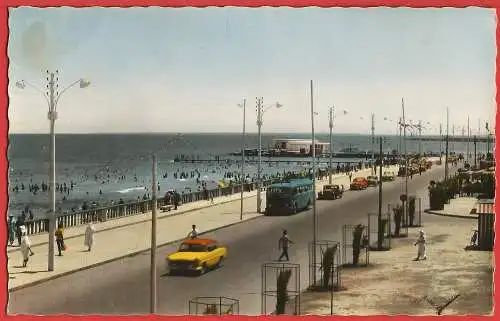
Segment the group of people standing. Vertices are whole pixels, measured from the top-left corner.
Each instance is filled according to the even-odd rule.
[[[14,240],[14,235],[17,235],[19,246],[23,261],[22,266],[26,267],[29,261],[29,258],[35,254],[32,248],[31,240],[28,235],[26,226],[22,218],[20,218],[13,223],[13,216],[9,216],[9,242],[11,246],[13,246]],[[55,232],[55,236],[58,253],[58,256],[63,256],[62,252],[68,250],[64,240],[64,228],[62,223],[59,223]],[[89,222],[86,228],[84,238],[84,245],[88,250],[90,252],[94,244],[96,229],[93,222]]]

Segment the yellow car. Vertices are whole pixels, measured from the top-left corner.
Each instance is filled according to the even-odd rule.
[[[196,272],[201,275],[206,273],[210,269],[220,267],[223,261],[227,256],[227,247],[219,246],[215,240],[209,239],[191,239],[187,240],[184,240],[177,251],[167,256],[168,271],[171,275],[174,272]]]

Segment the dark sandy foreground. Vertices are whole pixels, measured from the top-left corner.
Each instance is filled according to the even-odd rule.
[[[436,315],[436,310],[423,297],[428,296],[435,304],[443,304],[457,293],[461,295],[443,311],[441,315],[491,314],[493,303],[492,295],[493,277],[493,252],[469,251],[464,250],[477,223],[475,220],[423,215],[424,229],[428,238],[428,260],[415,262],[417,249],[413,244],[418,236],[419,228],[409,228],[409,238],[392,239],[392,250],[385,252],[370,252],[371,267],[342,270],[342,283],[347,289],[333,294],[333,313],[341,315],[392,315],[396,314],[417,315]],[[330,293],[317,293],[303,293],[301,297],[301,314],[330,315]]]

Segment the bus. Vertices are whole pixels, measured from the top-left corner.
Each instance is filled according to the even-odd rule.
[[[285,214],[286,215],[294,214],[300,211],[308,209],[314,200],[315,196],[313,185],[313,181],[309,179],[294,179],[272,184],[266,191],[266,204],[265,215],[268,216]]]

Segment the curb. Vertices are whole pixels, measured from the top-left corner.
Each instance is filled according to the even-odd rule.
[[[140,250],[130,253],[109,259],[76,269],[65,272],[55,275],[39,280],[14,287],[8,289],[8,292],[14,292],[21,289],[37,285],[43,283],[81,271],[93,268],[98,266],[103,265],[119,260],[130,257],[136,256],[143,253],[150,251],[151,247],[147,249]],[[203,232],[199,233],[199,235],[203,235],[225,228],[233,226],[239,224],[252,221],[264,216],[260,215],[255,217],[240,221],[235,222],[225,225],[207,230]],[[174,240],[164,242],[166,243],[157,244],[157,248],[158,248],[178,242],[183,240],[186,238],[182,238]]]
[[[425,209],[424,212],[428,214],[440,216],[451,217],[456,218],[469,219],[473,219],[477,220],[478,218],[478,216],[477,215],[471,216],[458,215],[443,213],[439,213],[435,211],[432,211],[428,209]]]
[[[206,206],[177,212],[159,217],[158,216],[158,220],[176,216],[189,213],[194,211],[201,210],[208,208],[214,207],[236,201],[240,201],[240,199],[236,199],[234,200],[228,200],[215,204],[210,204]],[[151,218],[147,219],[143,219],[139,221],[118,225],[98,230],[95,234],[102,232],[108,231],[124,227],[126,227],[146,222],[151,221]],[[83,236],[85,235],[84,231],[83,233],[66,237],[64,239],[71,239]],[[33,248],[41,246],[48,244],[48,242],[44,242],[42,243],[36,243],[31,246]],[[7,253],[11,253],[17,251],[19,251],[19,247],[15,247],[7,250]],[[246,199],[256,197],[256,195],[248,196],[243,198]],[[143,215],[146,213],[140,213],[139,215]],[[114,220],[118,220],[122,218],[118,218]],[[48,236],[48,232],[44,234]]]

